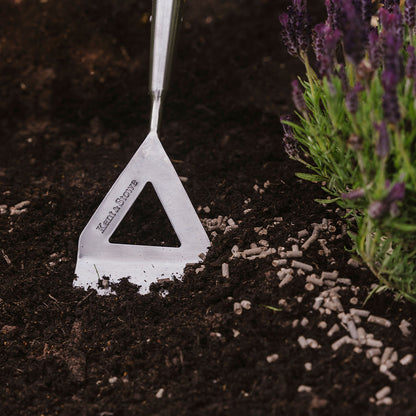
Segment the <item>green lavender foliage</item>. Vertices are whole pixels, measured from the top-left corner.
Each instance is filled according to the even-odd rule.
[[[301,179],[324,183],[323,187],[330,197],[321,203],[336,203],[348,212],[347,219],[351,223],[350,232],[356,252],[378,278],[380,283],[378,290],[392,289],[412,302],[416,302],[416,115],[415,78],[403,77],[397,85],[397,93],[401,118],[396,124],[387,124],[391,147],[386,157],[380,157],[376,151],[380,132],[374,127],[386,120],[382,105],[385,92],[382,83],[383,65],[376,69],[369,67],[368,52],[359,66],[342,55],[342,40],[339,46],[341,58],[334,61],[331,76],[319,76],[309,63],[307,53],[301,53],[300,57],[306,67],[306,77],[298,79],[304,91],[305,109],[296,112],[294,121],[282,120],[299,144],[299,151],[289,156],[305,165],[312,173],[297,173]],[[346,105],[346,93],[339,74],[342,69],[341,65],[345,67],[350,90],[360,81],[364,89],[358,93],[358,107],[356,112],[349,112]],[[380,216],[371,215],[371,208],[386,201],[393,184],[405,183],[404,198],[398,200]],[[404,25],[404,42],[400,53],[405,66],[408,59],[407,45],[416,45],[414,31]],[[344,195],[358,189],[363,195],[358,198],[349,198]],[[378,30],[380,34],[383,29],[379,22]]]

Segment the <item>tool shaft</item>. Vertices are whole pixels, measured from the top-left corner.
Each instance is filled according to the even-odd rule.
[[[152,100],[151,131],[157,131],[160,123],[160,116],[162,103],[168,86],[175,47],[179,24],[179,20],[181,5],[181,0],[153,0],[151,40],[150,79],[149,87]]]

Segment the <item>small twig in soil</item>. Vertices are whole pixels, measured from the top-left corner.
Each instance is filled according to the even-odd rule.
[[[11,265],[12,263],[10,259],[7,255],[4,249],[1,249],[2,254],[4,259],[8,265]]]
[[[84,301],[94,293],[94,290],[91,291],[82,299],[77,303],[77,306],[81,305]]]

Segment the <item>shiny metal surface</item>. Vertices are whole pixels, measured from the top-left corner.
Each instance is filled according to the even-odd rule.
[[[152,110],[149,134],[111,188],[81,234],[79,242],[74,286],[85,288],[95,288],[100,295],[112,293],[108,283],[114,283],[127,276],[131,282],[140,286],[140,293],[147,293],[151,283],[167,278],[180,278],[186,265],[200,262],[200,254],[205,254],[210,244],[209,240],[182,184],[157,135],[163,98],[167,88],[179,21],[180,0],[155,0],[153,8],[152,31],[152,49],[150,91],[152,99]],[[110,238],[148,182],[152,183],[180,242],[180,247],[160,247],[110,243]]]

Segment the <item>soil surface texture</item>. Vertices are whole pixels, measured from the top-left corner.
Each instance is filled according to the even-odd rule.
[[[213,243],[203,263],[188,267],[182,280],[153,285],[150,294],[142,295],[125,279],[113,287],[114,296],[98,296],[95,291],[72,288],[79,233],[148,132],[150,105],[148,86],[151,0],[0,0],[0,137],[0,415],[100,415],[416,415],[415,306],[384,292],[367,298],[376,282],[367,269],[351,258],[345,224],[336,206],[322,206],[313,200],[325,197],[318,184],[305,183],[293,175],[302,168],[288,159],[282,148],[279,116],[291,112],[290,83],[303,70],[295,59],[288,56],[281,42],[278,16],[289,3],[272,0],[187,0],[176,60],[162,121],[161,139]],[[179,244],[152,190],[148,188],[113,241],[156,245]],[[315,24],[323,14],[324,2],[308,1]]]

